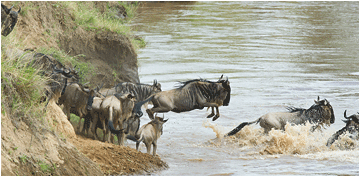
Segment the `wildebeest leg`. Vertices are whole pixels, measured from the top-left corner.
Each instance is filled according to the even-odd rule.
[[[80,112],[79,115],[78,129],[79,134],[80,133],[81,127],[81,122],[83,114]],[[84,122],[84,124],[85,124],[85,123]],[[83,128],[84,130],[84,127]],[[81,133],[82,133],[82,132],[81,131]]]
[[[96,114],[92,114],[95,115],[93,117],[93,121],[91,127],[91,131],[93,135],[93,139],[98,140],[98,137],[96,131],[97,124],[98,120],[98,116]]]
[[[66,115],[68,119],[69,122],[70,120],[70,109],[68,107],[64,106],[63,111]]]
[[[165,107],[166,106],[163,106],[159,107],[154,107],[150,109],[147,109],[146,111],[148,114],[151,120],[152,119],[153,121],[154,117],[154,113],[162,113],[172,111],[170,110],[174,109],[169,106]]]
[[[152,153],[150,153],[151,149],[151,143],[145,143],[147,149],[147,153],[150,154]]]
[[[220,117],[219,109],[216,105],[216,114],[213,118],[212,121],[214,121]],[[212,108],[213,110],[213,107]]]
[[[153,144],[153,156],[156,156],[157,142],[155,141],[151,144]]]
[[[88,136],[89,129],[92,117],[91,116],[89,112],[84,116],[84,121],[83,128],[81,132],[81,133],[85,135],[86,133]]]
[[[139,148],[140,142],[136,142],[136,150],[139,151]]]
[[[314,132],[319,126],[319,124],[312,126],[310,130],[310,132]]]
[[[211,107],[212,111],[211,114],[208,115],[207,118],[210,118],[214,116],[215,115],[214,112],[214,107]]]
[[[120,146],[124,146],[125,133],[123,132],[122,132],[118,134],[118,143]]]
[[[102,122],[103,126],[104,124],[103,131],[103,142],[107,141],[106,140],[106,136],[108,133],[108,129],[105,122],[107,120],[103,119]]]

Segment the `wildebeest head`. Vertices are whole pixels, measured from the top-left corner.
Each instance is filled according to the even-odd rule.
[[[161,92],[162,91],[161,88],[161,84],[157,82],[157,81],[155,78],[153,85],[155,93],[156,92]]]
[[[320,100],[319,95],[317,100],[314,100],[315,104],[315,105],[311,107],[318,108],[316,107],[321,108],[320,113],[321,111],[321,116],[322,120],[317,120],[328,125],[329,126],[335,122],[335,117],[333,109],[331,105],[330,106],[330,102],[325,99],[324,100]]]
[[[20,13],[21,9],[20,7],[18,11],[11,11],[12,7],[9,9],[4,5],[1,2],[1,25],[1,33],[4,37],[5,36],[9,35],[14,28],[17,22],[18,18],[18,14]]]
[[[355,132],[355,131],[359,132],[359,112],[358,114],[354,114],[348,117],[346,115],[346,109],[344,112],[344,118],[347,119],[342,121],[346,123],[346,127],[350,127],[348,129],[350,130],[347,130],[351,133]]]
[[[344,118],[347,119],[342,121],[346,123],[346,126],[339,130],[335,133],[328,139],[327,144],[328,147],[332,145],[340,136],[341,135],[347,132],[351,134],[350,135],[349,137],[353,139],[358,139],[359,137],[359,114],[354,114],[348,117],[346,115],[346,109],[344,112]]]
[[[226,80],[221,79],[223,78],[223,75],[222,75],[219,80],[218,83],[219,81],[222,85],[222,86],[227,93],[225,100],[223,102],[223,106],[228,106],[230,101],[230,97],[231,91],[230,82],[229,82],[227,77]]]
[[[133,114],[136,118],[137,117],[136,114],[134,115],[133,111],[132,111],[134,107],[136,101],[135,97],[132,93],[118,94],[120,93],[114,95],[120,100],[122,105],[121,104],[122,108],[122,112],[128,113],[132,114],[130,116],[126,116],[124,121],[127,121],[128,118],[132,117]]]

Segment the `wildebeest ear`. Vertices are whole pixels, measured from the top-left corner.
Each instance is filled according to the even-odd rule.
[[[320,100],[319,95],[317,101],[315,100],[313,101],[317,104],[319,104],[319,102]]]
[[[324,103],[324,105],[328,105],[329,103],[325,98]]]
[[[153,86],[156,86],[157,84],[157,80],[155,78],[154,81]]]
[[[166,119],[166,120],[161,121],[164,123],[168,121],[170,119]]]

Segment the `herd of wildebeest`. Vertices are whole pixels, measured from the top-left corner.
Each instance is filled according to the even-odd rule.
[[[164,91],[161,90],[161,84],[154,80],[153,84],[146,84],[125,82],[119,83],[111,88],[102,88],[102,86],[94,88],[90,88],[80,83],[81,78],[79,69],[65,66],[52,56],[39,53],[35,53],[29,63],[30,66],[41,70],[41,74],[50,78],[45,89],[45,96],[39,101],[48,102],[52,99],[60,106],[63,105],[63,111],[70,122],[70,112],[76,115],[80,118],[77,129],[79,133],[86,134],[96,140],[99,140],[96,129],[100,128],[103,132],[103,141],[114,143],[114,135],[117,135],[119,145],[124,145],[125,138],[135,141],[137,151],[141,141],[145,144],[148,152],[150,154],[151,145],[153,145],[153,155],[156,156],[157,140],[161,135],[163,131],[164,117],[158,117],[156,113],[163,113],[171,111],[178,113],[189,111],[196,109],[211,108],[212,112],[207,117],[215,121],[220,117],[219,106],[228,106],[230,102],[231,89],[229,79],[222,76],[216,81],[211,81],[203,79],[194,79],[183,82],[175,89]],[[284,130],[286,124],[299,125],[309,122],[313,125],[310,131],[312,132],[320,128],[325,125],[329,126],[335,122],[335,115],[329,101],[325,99],[322,100],[318,97],[314,104],[308,109],[288,107],[289,112],[274,112],[266,114],[251,122],[243,122],[224,136],[230,136],[234,135],[247,125],[257,123],[263,128],[265,133],[269,132],[272,129],[277,129]],[[330,146],[342,135],[346,133],[350,134],[350,138],[359,140],[359,113],[347,117],[345,109],[344,116],[346,125],[331,136],[328,140],[326,145]],[[5,36],[11,32],[15,25],[17,20],[17,16],[21,9],[13,11],[2,4],[2,35]],[[151,121],[140,128],[140,118],[143,114],[141,107],[145,109]],[[153,104],[152,108],[148,109],[148,104]],[[81,129],[81,119],[85,119]]]

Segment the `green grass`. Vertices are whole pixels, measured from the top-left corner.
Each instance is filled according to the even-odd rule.
[[[21,162],[26,163],[28,161],[28,157],[24,154],[20,157]]]
[[[56,170],[56,166],[55,164],[51,165],[41,161],[40,159],[38,162],[38,166],[39,165],[41,171],[45,173],[47,172],[52,173]]]
[[[100,9],[97,8],[94,2],[89,1],[87,2],[80,2],[62,1],[58,2],[62,7],[66,8],[71,9],[75,18],[75,23],[80,26],[85,27],[83,28],[89,30],[93,29],[98,30],[105,30],[117,32],[119,34],[131,34],[132,28],[125,23],[129,23],[135,16],[136,10],[138,6],[138,3],[132,4],[128,4],[124,2],[119,2],[119,4],[124,6],[128,15],[128,17],[124,19],[120,18],[116,18],[115,15],[118,11],[113,7],[108,7],[104,13],[101,13]]]
[[[2,103],[4,100],[6,104],[5,107],[9,107],[12,113],[20,113],[20,115],[28,114],[27,115],[43,117],[43,109],[44,105],[39,102],[41,97],[44,96],[44,89],[46,84],[47,78],[43,77],[39,75],[39,70],[27,66],[28,62],[24,56],[14,57],[5,57],[4,54],[5,53],[2,49],[1,69],[1,73]],[[7,112],[3,108],[2,106],[2,112]]]
[[[87,76],[94,75],[95,67],[89,63],[87,62],[83,62],[78,59],[79,57],[83,57],[86,55],[81,55],[73,56],[73,57],[68,55],[64,52],[63,51],[52,48],[45,48],[43,47],[38,49],[38,52],[49,55],[53,55],[52,56],[63,64],[67,66],[71,66],[74,68],[76,65],[76,70],[80,69],[79,75],[82,79],[80,83],[84,84],[86,81]]]

